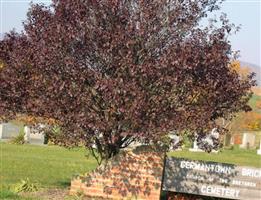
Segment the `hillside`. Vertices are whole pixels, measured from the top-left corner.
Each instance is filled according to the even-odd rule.
[[[249,102],[250,107],[251,105],[252,111],[248,112],[242,112],[238,113],[236,118],[234,118],[230,127],[230,132],[235,133],[247,131],[261,131],[261,109],[260,105],[261,101],[261,95],[257,94],[256,91],[259,92],[261,92],[261,87],[256,87],[253,95]]]
[[[256,73],[256,77],[255,78],[257,81],[258,86],[261,86],[261,66],[260,66],[250,63],[242,61],[240,61],[240,62],[243,67],[247,67],[250,68],[251,71]]]
[[[261,86],[257,87],[253,87],[252,90],[254,93],[256,95],[261,97]]]

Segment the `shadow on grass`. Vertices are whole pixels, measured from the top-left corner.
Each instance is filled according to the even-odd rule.
[[[70,180],[66,181],[68,180],[64,181],[59,181],[54,184],[57,185],[60,189],[60,187],[63,188],[69,188],[71,184]]]

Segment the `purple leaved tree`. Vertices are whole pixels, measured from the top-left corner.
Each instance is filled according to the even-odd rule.
[[[220,26],[210,25],[202,28],[199,26],[202,20],[207,18],[209,13],[219,9],[220,0],[187,0],[181,1],[167,0],[53,0],[52,6],[47,6],[35,4],[31,6],[24,24],[24,31],[20,33],[13,32],[7,33],[0,43],[0,58],[2,63],[0,69],[0,115],[3,120],[10,120],[20,115],[24,115],[54,119],[60,131],[54,131],[48,136],[58,144],[69,146],[81,144],[90,149],[93,153],[97,152],[99,161],[108,159],[117,154],[121,148],[124,148],[136,141],[151,142],[157,142],[170,131],[174,131],[181,133],[186,130],[193,134],[202,134],[211,129],[215,126],[215,121],[220,118],[229,118],[239,111],[246,111],[250,109],[247,103],[251,95],[250,87],[254,85],[253,74],[244,79],[240,78],[237,72],[229,67],[232,57],[231,45],[227,37],[236,27],[228,21],[223,14],[218,21]]]

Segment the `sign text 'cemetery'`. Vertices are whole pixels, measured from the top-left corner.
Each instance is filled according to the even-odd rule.
[[[177,158],[170,157],[166,159],[163,185],[163,190],[175,192],[195,194],[200,195],[217,197],[222,198],[234,199],[251,200],[259,200],[261,196],[261,169],[257,168],[237,166],[230,164],[228,164],[213,162],[196,161]]]

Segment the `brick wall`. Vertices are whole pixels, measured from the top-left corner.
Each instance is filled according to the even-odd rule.
[[[83,193],[87,196],[92,199],[96,197],[104,199],[123,200],[135,199],[140,200],[159,200],[160,194],[164,160],[164,154],[149,147],[139,147],[134,150],[122,152],[106,164],[99,167],[96,170],[85,176],[74,178],[71,182],[70,194],[75,194],[79,192]]]
[[[203,200],[199,198],[198,198],[194,195],[192,195],[178,194],[169,192],[168,196],[168,200]]]

